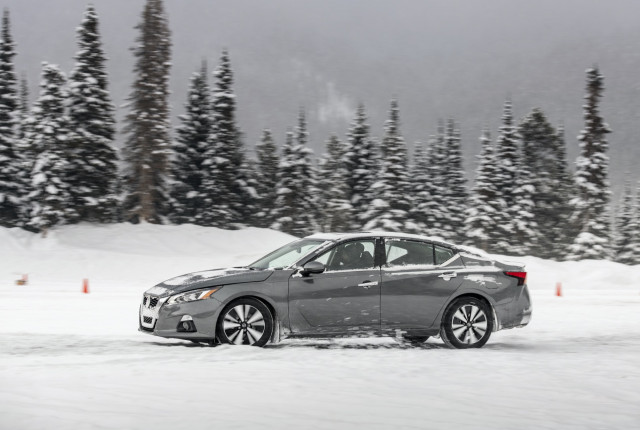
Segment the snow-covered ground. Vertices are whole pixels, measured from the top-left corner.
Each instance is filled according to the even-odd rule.
[[[137,311],[142,292],[157,282],[185,272],[247,263],[292,238],[269,230],[226,231],[189,226],[119,225],[104,227],[82,226],[65,227],[45,239],[19,230],[0,229],[0,429],[64,429],[297,428],[431,429],[525,428],[625,429],[640,428],[640,266],[630,267],[608,262],[551,262],[533,258],[509,258],[526,263],[534,302],[534,319],[527,328],[496,332],[484,349],[468,351],[449,350],[436,338],[421,347],[409,347],[390,339],[363,339],[287,341],[261,349],[250,347],[204,347],[185,342],[160,339],[137,332]],[[14,285],[23,273],[29,275],[28,286]],[[81,294],[83,277],[89,279],[90,294]],[[563,297],[555,297],[555,282],[563,284]]]

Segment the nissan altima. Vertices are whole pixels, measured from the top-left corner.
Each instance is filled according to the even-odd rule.
[[[523,266],[500,262],[463,247],[417,235],[370,232],[372,233],[317,234],[289,243],[247,266],[204,271],[179,276],[160,283],[144,293],[139,312],[139,330],[157,336],[203,342],[261,346],[288,337],[327,337],[373,335],[389,335],[417,344],[425,342],[430,336],[440,337],[445,344],[454,348],[478,348],[487,343],[493,331],[525,326],[530,322],[532,307]]]

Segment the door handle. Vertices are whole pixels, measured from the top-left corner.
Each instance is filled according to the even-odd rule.
[[[357,285],[359,286],[357,287],[361,287],[368,288],[372,286],[377,286],[378,284],[378,282],[376,281],[366,281]]]
[[[448,281],[453,278],[457,277],[457,273],[455,272],[448,272],[440,275],[437,277],[443,278],[443,280]]]

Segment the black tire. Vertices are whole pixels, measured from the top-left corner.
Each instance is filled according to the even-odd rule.
[[[416,346],[424,344],[429,338],[430,336],[403,334],[402,337],[403,341],[411,344]]]
[[[267,306],[262,302],[256,299],[250,298],[241,298],[232,302],[225,307],[221,313],[218,321],[216,331],[219,342],[223,344],[248,345],[261,347],[268,343],[272,335],[273,329],[273,317]]]
[[[493,330],[494,323],[492,309],[485,301],[472,297],[462,297],[455,300],[447,307],[441,324],[440,333],[442,339],[447,346],[459,349],[476,348],[480,348],[486,344],[490,337]]]

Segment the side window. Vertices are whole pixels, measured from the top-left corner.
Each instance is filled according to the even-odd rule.
[[[315,259],[325,265],[328,271],[340,271],[347,270],[370,269],[374,268],[375,239],[368,240],[358,240],[339,244]]]
[[[332,254],[333,253],[333,249],[324,253],[318,257],[313,260],[316,261],[317,261],[327,266],[329,258]]]
[[[432,244],[424,242],[405,240],[388,240],[386,243],[386,263],[387,267],[392,267],[412,265],[434,265],[434,249]]]
[[[436,265],[440,265],[444,263],[453,257],[454,255],[453,251],[450,249],[442,247],[436,245],[435,248],[435,253]]]
[[[268,266],[269,268],[286,266],[290,264],[303,256],[315,248],[318,247],[318,243],[311,243],[292,249],[284,254],[268,262]]]

